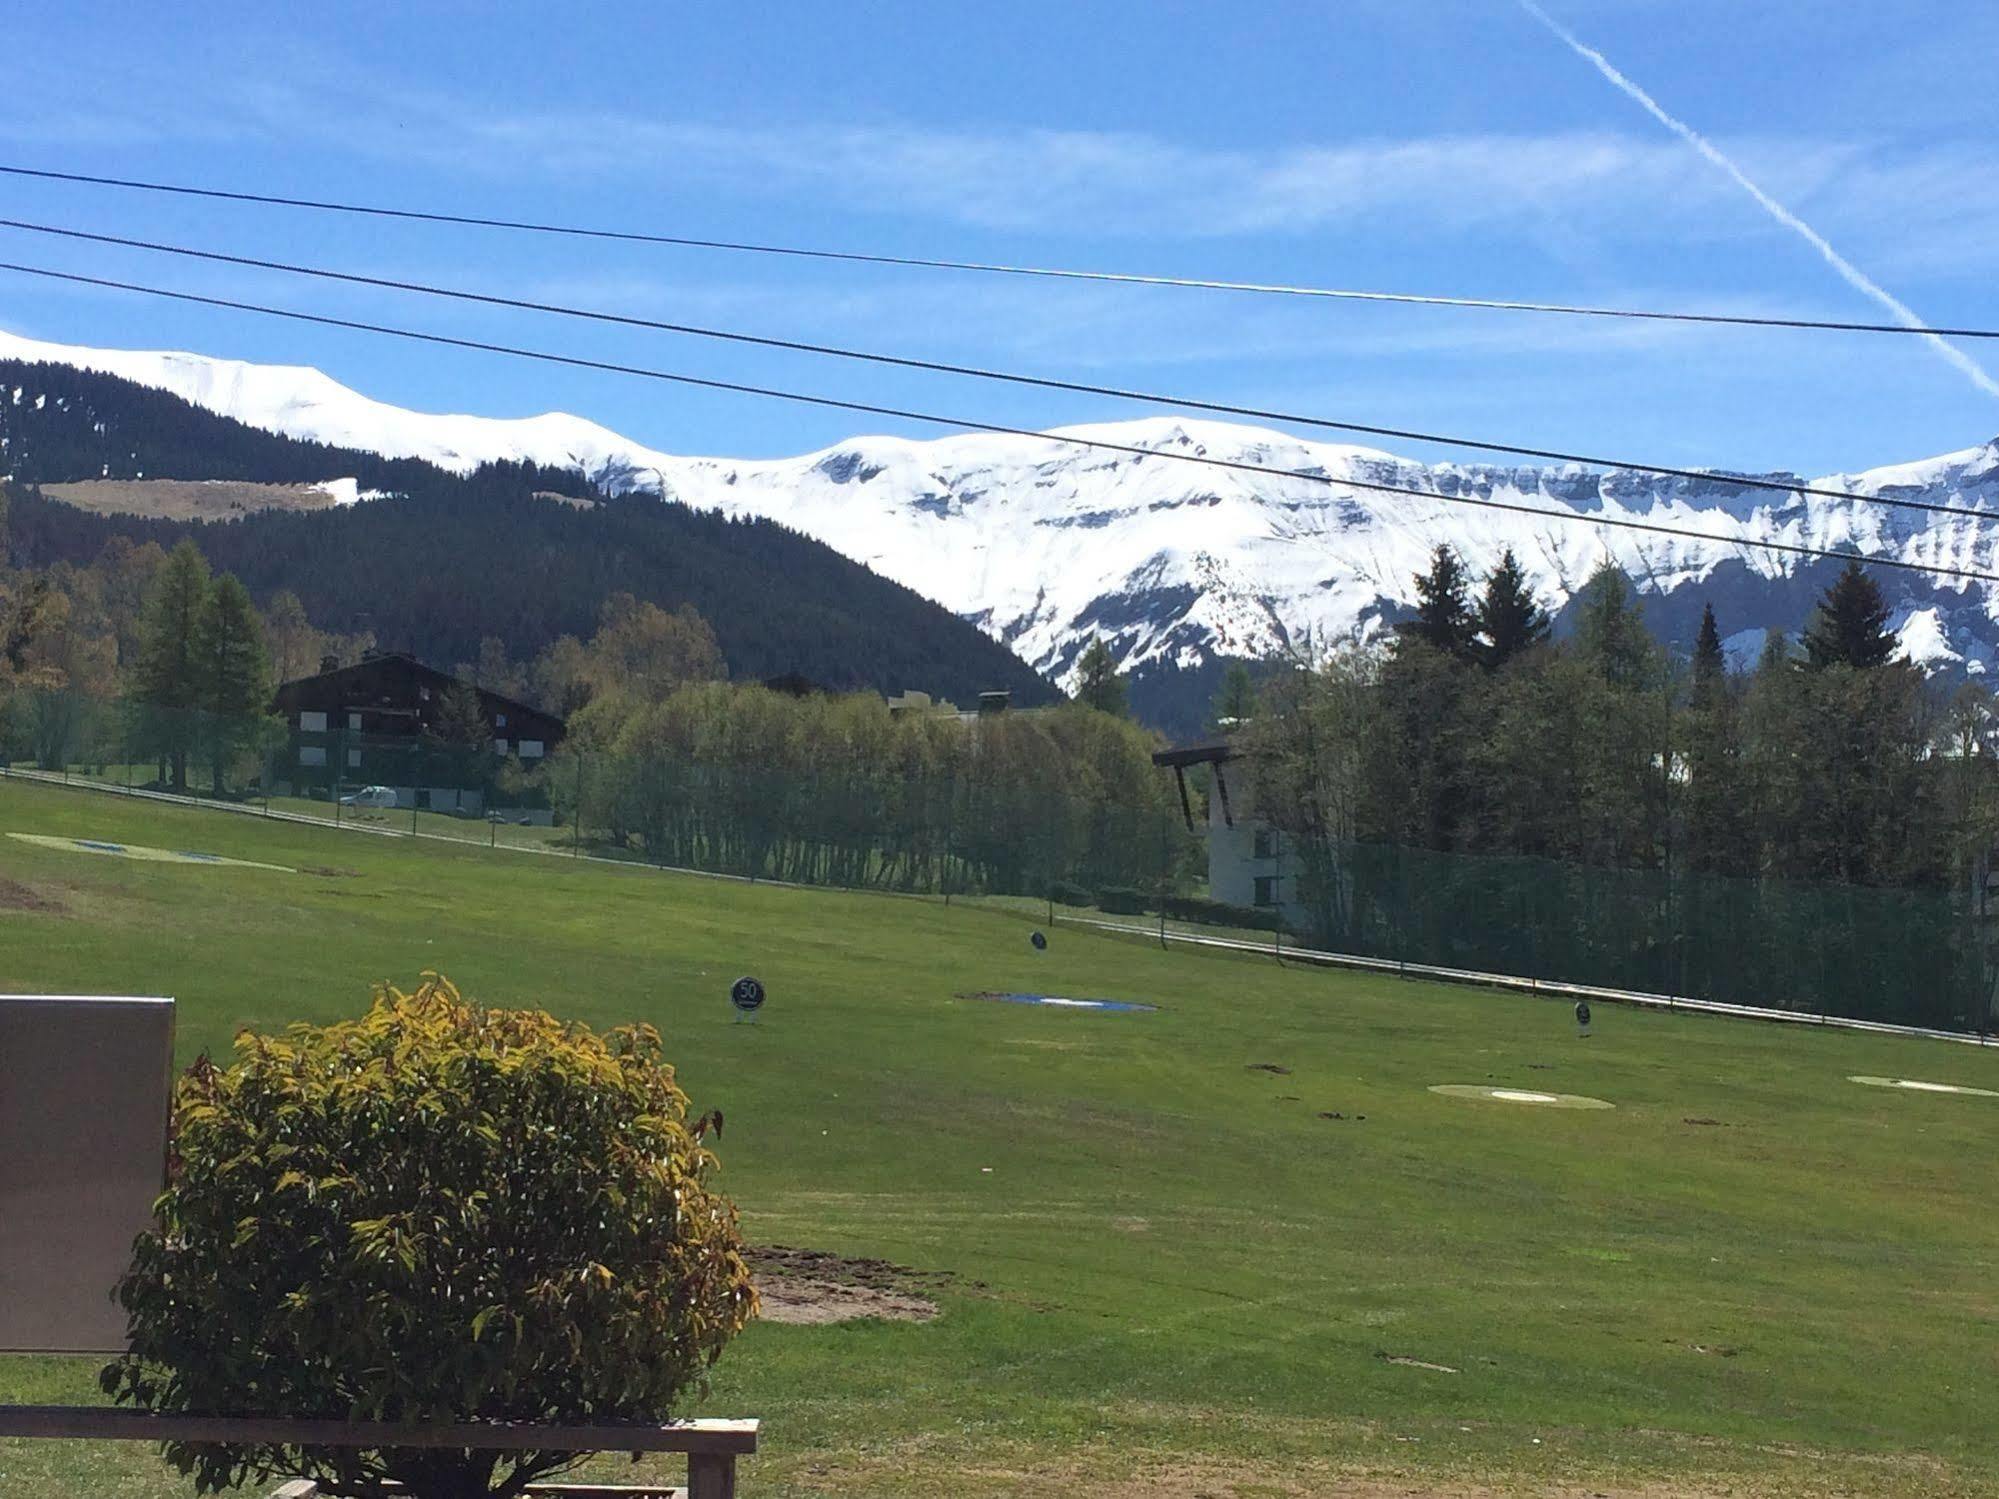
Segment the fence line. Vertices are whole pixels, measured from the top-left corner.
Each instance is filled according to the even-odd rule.
[[[1875,1034],[1950,1041],[1983,1046],[1999,1045],[1999,1036],[1891,1023],[1812,1012],[1736,1004],[1693,997],[1620,989],[1339,952],[1177,930],[1161,921],[1142,925],[1070,914],[1050,902],[1049,924],[1080,926],[1119,935],[1240,954],[1417,979],[1461,984],[1540,996],[1582,999],[1683,1013],[1801,1024]],[[1,765],[0,777],[119,795],[194,809],[229,812],[310,827],[436,842],[729,882],[798,890],[844,889],[848,893],[923,900],[923,892],[818,885],[569,851],[547,846],[491,844],[410,829],[341,822],[242,803],[233,803]]]
[[[1601,987],[1288,946],[1278,953],[1270,944],[1083,917],[1067,917],[1068,923],[1168,943],[1172,942],[1322,966],[1345,968],[1562,998],[1575,998],[1680,1012],[1793,1023],[1907,1037],[1953,1041],[1982,1046],[1999,1045],[1999,1036],[1904,1025],[1802,1011],[1741,1005],[1703,999]]]

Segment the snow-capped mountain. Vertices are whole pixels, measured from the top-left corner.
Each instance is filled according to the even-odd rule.
[[[612,491],[653,490],[695,506],[773,518],[817,538],[968,617],[1060,681],[1093,635],[1104,635],[1139,677],[1207,669],[1218,658],[1262,655],[1305,634],[1328,640],[1377,632],[1413,602],[1412,580],[1439,541],[1453,544],[1480,571],[1511,546],[1549,606],[1559,609],[1598,563],[1611,558],[1656,596],[1647,611],[1668,638],[1690,639],[1702,602],[1713,602],[1735,654],[1753,656],[1767,628],[1797,629],[1830,565],[1742,544],[1770,539],[1949,567],[1999,570],[1999,524],[1711,481],[1569,467],[1425,464],[1367,447],[1313,441],[1255,427],[1169,416],[1054,430],[1043,436],[862,437],[793,459],[745,461],[677,456],[649,449],[579,417],[555,413],[519,420],[416,413],[373,401],[308,368],[254,365],[190,354],[88,350],[0,335],[0,359],[44,360],[111,372],[261,428],[466,470],[493,458],[578,466]],[[1979,674],[1999,658],[1999,587],[1882,569],[1907,653],[1928,665]],[[1924,461],[1798,482],[1853,495],[1926,499],[1999,511],[1999,441]],[[1677,539],[1467,505],[1465,498],[1679,527],[1725,540]],[[1415,492],[1405,495],[1353,487],[1355,481]]]

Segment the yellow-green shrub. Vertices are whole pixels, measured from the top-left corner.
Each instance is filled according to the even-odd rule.
[[[153,1410],[415,1422],[457,1420],[565,1422],[663,1419],[756,1309],[732,1205],[708,1184],[717,1164],[693,1129],[657,1032],[641,1025],[599,1034],[540,1012],[486,1009],[465,1001],[444,977],[429,974],[412,994],[381,986],[365,1018],[323,1027],[295,1026],[281,1038],[241,1034],[232,1066],[196,1062],[177,1087],[171,1179],[118,1294],[129,1315],[132,1351],[102,1373],[106,1393]],[[280,1475],[308,1476],[341,1493],[396,1479],[419,1497],[505,1493],[570,1461],[563,1453],[376,1451],[174,1444],[167,1456],[204,1491]]]

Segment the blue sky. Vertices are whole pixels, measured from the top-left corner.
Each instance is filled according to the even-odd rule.
[[[661,5],[205,5],[197,27],[178,6],[37,6],[13,14],[0,108],[0,161],[483,214],[933,256],[1474,295],[1882,320],[1882,311],[1511,0],[1254,0],[1246,5],[1086,2]],[[0,214],[635,313],[1380,423],[1666,462],[1831,472],[1962,448],[1999,433],[1999,403],[1918,339],[1682,328],[821,265],[381,223],[0,179]],[[1985,75],[1999,50],[1999,6],[1915,0],[1868,7],[1810,0],[1547,0],[1547,9],[1717,145],[1863,270],[1932,322],[1999,326],[1999,100]],[[794,454],[866,430],[928,430],[0,276],[0,326],[41,338],[315,365],[372,396],[423,409],[506,415],[570,409],[670,451],[740,455]],[[179,263],[0,231],[1,257],[664,368],[1035,426],[1135,414],[1125,403],[1024,392]],[[1999,342],[1966,350],[1999,371]]]

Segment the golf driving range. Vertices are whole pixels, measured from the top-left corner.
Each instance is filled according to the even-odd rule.
[[[0,781],[0,835],[0,877],[0,991],[174,995],[180,1060],[227,1052],[234,1031],[359,1014],[372,983],[442,970],[471,998],[590,1022],[655,1024],[695,1109],[725,1111],[719,1186],[737,1202],[762,1275],[851,1291],[772,1300],[837,1308],[755,1324],[728,1349],[696,1414],[762,1418],[762,1449],[742,1470],[745,1494],[1256,1493],[1999,1494],[1999,1218],[1999,1048],[1597,1006],[1586,1038],[1570,1003],[1179,948],[941,901],[777,887],[276,822]],[[158,1497],[191,1490],[144,1445],[0,1442],[0,1493]],[[96,1400],[95,1361],[0,1358],[0,1402]],[[605,1457],[589,1475],[621,1483],[669,1471]],[[760,983],[754,1023],[740,1023],[730,988],[748,974]],[[73,841],[203,857],[109,857]]]

